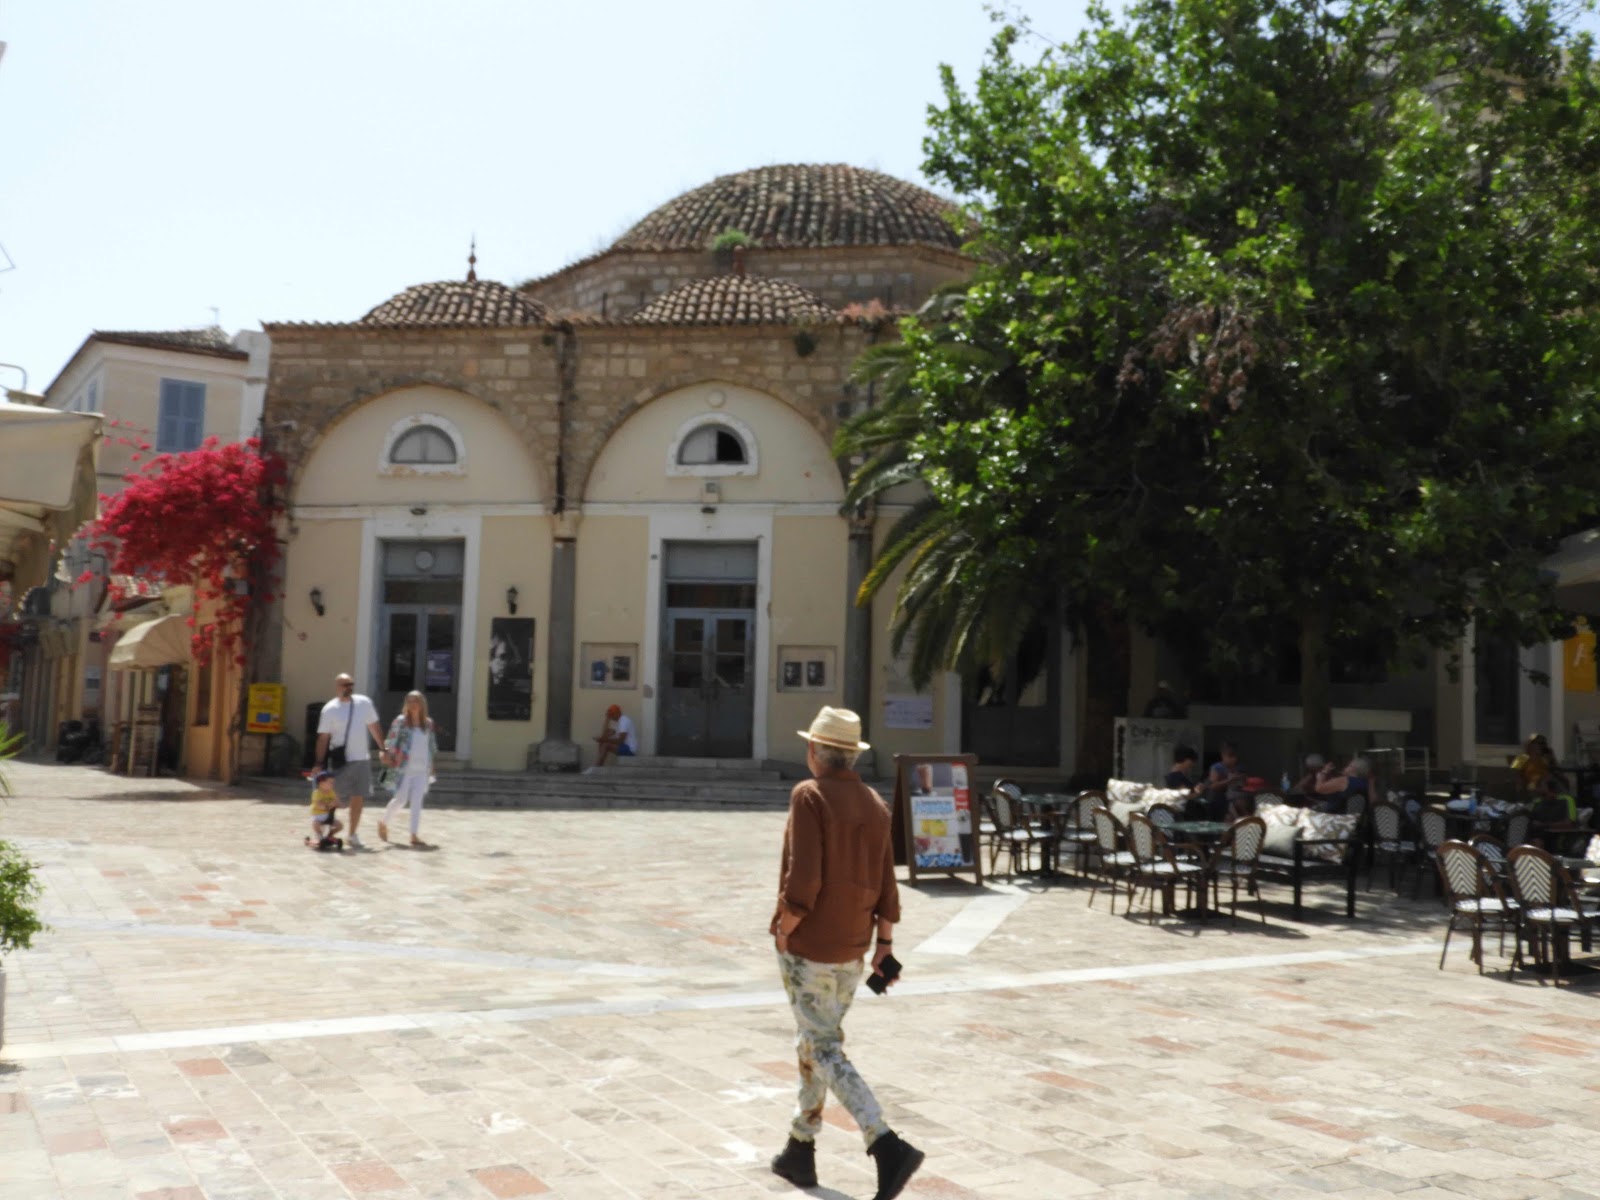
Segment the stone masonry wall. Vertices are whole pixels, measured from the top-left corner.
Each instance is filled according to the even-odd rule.
[[[948,251],[916,246],[883,246],[784,250],[752,247],[746,251],[745,272],[782,279],[813,291],[838,308],[875,299],[887,307],[916,308],[936,287],[971,274],[971,262]],[[691,280],[728,273],[732,269],[731,255],[708,252],[653,253],[621,251],[602,255],[525,286],[525,290],[559,312],[581,312],[619,321],[665,292]]]
[[[569,508],[580,504],[586,479],[605,441],[633,412],[657,396],[693,383],[718,380],[763,391],[795,407],[830,443],[841,419],[854,408],[855,388],[847,382],[850,366],[872,339],[894,335],[850,325],[808,329],[804,340],[788,327],[680,328],[593,324],[567,331],[535,327],[452,330],[390,330],[325,326],[270,326],[273,348],[264,422],[272,446],[289,461],[291,490],[322,435],[367,400],[402,387],[429,384],[466,393],[497,409],[519,433],[547,479],[557,479],[561,399],[559,355],[575,354],[574,382],[566,413],[565,491]]]

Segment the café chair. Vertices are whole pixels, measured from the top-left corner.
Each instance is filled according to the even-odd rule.
[[[1033,848],[1044,846],[1053,836],[1050,830],[1033,825],[1024,814],[1020,789],[1016,784],[1002,781],[994,786],[987,801],[993,831],[990,842],[990,873],[993,874],[1000,849],[1004,849],[1010,854],[1010,869],[1012,874],[1017,873],[1018,860],[1021,855],[1024,871],[1031,868]]]
[[[1173,826],[1182,819],[1182,814],[1169,804],[1151,804],[1145,814],[1153,825],[1157,827],[1172,848],[1175,857],[1181,860],[1200,862],[1203,857],[1200,848],[1197,844],[1178,841]]]
[[[1227,877],[1231,887],[1230,919],[1237,919],[1237,903],[1240,885],[1244,884],[1247,894],[1254,894],[1263,925],[1266,921],[1263,903],[1256,878],[1266,833],[1265,821],[1260,817],[1252,816],[1234,822],[1217,845],[1208,866],[1208,873],[1213,891],[1213,909],[1220,911],[1220,880]]]
[[[1521,943],[1525,940],[1532,948],[1537,966],[1554,974],[1559,987],[1562,967],[1569,961],[1568,941],[1571,931],[1577,929],[1584,951],[1591,948],[1591,931],[1596,915],[1592,907],[1587,907],[1568,871],[1553,855],[1539,847],[1525,845],[1513,847],[1507,854],[1508,870],[1521,917],[1518,951],[1513,960],[1512,972],[1521,961]]]
[[[1492,834],[1480,832],[1472,835],[1467,841],[1478,852],[1485,868],[1496,882],[1503,886],[1509,886],[1506,873],[1506,844]]]
[[[1372,835],[1367,887],[1369,891],[1380,855],[1387,856],[1389,864],[1389,886],[1397,891],[1401,871],[1413,861],[1417,850],[1415,841],[1404,836],[1405,817],[1397,805],[1381,800],[1370,808]]]
[[[1450,919],[1439,964],[1442,971],[1453,932],[1462,927],[1470,929],[1472,937],[1471,961],[1477,964],[1479,974],[1483,974],[1482,935],[1488,922],[1495,921],[1500,933],[1500,953],[1504,956],[1504,937],[1508,925],[1516,926],[1518,914],[1516,902],[1506,898],[1495,881],[1492,869],[1476,847],[1458,840],[1446,840],[1439,848],[1437,862]]]
[[[1202,889],[1206,886],[1205,869],[1200,863],[1178,859],[1157,826],[1144,813],[1132,813],[1127,828],[1130,850],[1134,859],[1134,883],[1144,888],[1149,898],[1151,921],[1155,920],[1155,895],[1158,889],[1162,897],[1162,915],[1171,915],[1175,908],[1175,894],[1178,883],[1183,883],[1198,903],[1203,903]]]
[[[1531,813],[1525,809],[1514,813],[1507,819],[1504,840],[1504,844],[1507,849],[1521,845],[1527,844],[1531,826]]]
[[[1102,876],[1107,880],[1110,890],[1111,913],[1115,915],[1115,899],[1124,875],[1130,879],[1128,906],[1132,905],[1133,889],[1131,881],[1135,860],[1131,852],[1126,849],[1126,834],[1121,824],[1109,809],[1099,805],[1091,811],[1096,837],[1096,851],[1101,870],[1092,888],[1086,907],[1091,907]]]
[[[1094,828],[1093,809],[1105,803],[1104,793],[1096,791],[1085,791],[1076,797],[1061,816],[1056,833],[1058,858],[1062,848],[1071,848],[1080,875],[1087,874],[1088,860],[1097,843],[1097,835]]]
[[[1419,868],[1413,892],[1413,900],[1419,896],[1422,878],[1429,870],[1430,866],[1437,867],[1439,847],[1448,839],[1448,825],[1446,813],[1438,808],[1425,808],[1418,815],[1420,837],[1418,858]]]

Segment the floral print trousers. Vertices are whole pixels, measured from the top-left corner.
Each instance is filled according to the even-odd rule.
[[[842,1023],[866,969],[863,960],[840,964],[820,963],[782,952],[777,955],[782,979],[797,1026],[796,1046],[799,1071],[799,1099],[790,1132],[799,1141],[813,1141],[821,1127],[825,1097],[829,1088],[856,1122],[868,1147],[889,1129],[876,1099],[844,1053]]]

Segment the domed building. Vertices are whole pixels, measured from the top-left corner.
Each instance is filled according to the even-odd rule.
[[[409,288],[348,323],[275,323],[264,428],[291,468],[280,663],[292,714],[329,697],[334,672],[348,668],[388,721],[412,688],[427,695],[445,754],[478,768],[508,770],[586,766],[609,704],[634,718],[643,756],[800,762],[800,730],[824,702],[860,710],[879,755],[954,749],[962,736],[959,694],[916,695],[889,649],[887,598],[863,612],[851,602],[893,513],[842,514],[845,472],[830,450],[839,422],[871,402],[848,373],[863,349],[894,334],[893,318],[969,272],[951,204],[923,188],[873,171],[839,165],[774,165],[721,177],[661,205],[603,251],[519,288],[468,277]]]

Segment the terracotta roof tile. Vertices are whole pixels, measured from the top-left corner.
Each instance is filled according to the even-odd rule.
[[[232,344],[228,336],[221,328],[213,326],[201,329],[162,331],[96,331],[90,336],[94,340],[128,346],[181,351],[242,360],[248,360],[248,353]]]
[[[403,291],[369,311],[361,320],[361,325],[386,327],[509,326],[539,325],[548,322],[549,312],[541,302],[497,282],[485,280],[464,281],[456,280],[416,285]]]
[[[798,247],[927,243],[959,250],[962,241],[948,219],[955,206],[926,189],[881,173],[843,164],[815,165],[789,164],[763,167],[721,177],[680,196],[652,212],[622,236],[612,249],[662,250],[707,250],[719,235],[732,229],[743,233],[757,246]]]
[[[836,321],[838,313],[817,295],[792,283],[758,276],[726,275],[692,280],[660,296],[627,318],[627,324],[688,325],[794,324]]]

